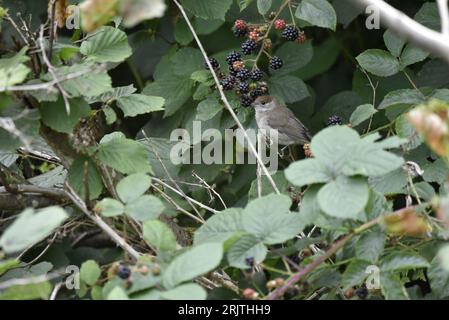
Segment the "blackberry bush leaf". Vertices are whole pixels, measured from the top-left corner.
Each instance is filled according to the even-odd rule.
[[[402,271],[415,268],[428,268],[429,264],[426,259],[418,255],[413,253],[401,252],[397,251],[390,254],[382,259],[381,268],[382,272],[397,271]]]
[[[368,277],[369,273],[366,272],[371,263],[367,261],[361,260],[353,260],[346,268],[345,272],[343,273],[341,286],[342,286],[344,291],[351,287],[362,284],[363,281]]]
[[[374,115],[377,111],[372,104],[365,104],[360,106],[359,106],[352,114],[350,118],[350,122],[353,126],[357,126]]]
[[[137,173],[128,176],[124,178],[117,184],[116,189],[118,195],[121,201],[128,203],[133,201],[137,199],[142,195],[150,188],[151,184],[151,177],[145,174],[141,173]]]
[[[369,49],[364,52],[355,58],[362,68],[375,75],[382,77],[388,77],[394,75],[400,71],[400,65],[398,60],[388,52],[383,50],[377,49]]]
[[[145,240],[158,251],[168,251],[175,250],[177,245],[176,241],[176,237],[172,230],[163,222],[159,220],[150,220],[143,223],[143,235]]]
[[[210,218],[195,232],[194,239],[194,244],[201,244],[207,242],[224,242],[237,233],[243,233],[244,229],[242,223],[242,213],[241,209],[235,208],[229,208],[215,215]]]
[[[152,112],[160,111],[164,110],[163,105],[164,107],[165,100],[164,98],[155,96],[150,96],[142,94],[133,94],[126,97],[122,97],[118,98],[117,102],[117,106],[124,112],[124,117],[131,117]]]
[[[248,259],[253,259],[254,263],[258,264],[264,261],[268,252],[267,248],[258,238],[253,235],[244,235],[233,243],[227,253],[227,259],[230,265],[237,268],[244,269],[249,269],[254,267],[248,264]]]
[[[331,4],[326,0],[303,0],[298,7],[295,13],[296,17],[309,23],[313,25],[325,28],[328,28],[335,31],[337,22],[337,16],[335,11]]]
[[[326,167],[326,166],[316,159],[305,159],[307,160],[298,161],[290,165],[285,171],[286,178],[293,184],[299,187],[315,183],[324,183],[329,181],[333,178],[331,173]]]
[[[233,0],[197,0],[193,1],[187,0],[180,1],[184,7],[191,12],[197,17],[209,20],[217,19],[224,20],[226,12],[230,9]]]

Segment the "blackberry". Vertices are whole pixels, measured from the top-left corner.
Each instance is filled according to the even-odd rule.
[[[286,26],[286,24],[284,20],[282,19],[277,19],[274,24],[275,28],[275,29],[279,30],[283,30]]]
[[[261,80],[263,76],[263,72],[259,69],[255,69],[250,72],[250,77],[253,81],[257,81]]]
[[[237,74],[239,70],[234,69],[232,66],[229,66],[229,75],[235,77]]]
[[[251,267],[253,267],[255,263],[255,259],[252,257],[249,257],[245,258],[245,264]]]
[[[124,280],[128,279],[131,275],[131,271],[129,267],[124,265],[120,265],[118,269],[118,274],[117,272],[118,277]]]
[[[259,88],[256,89],[250,92],[250,95],[254,100],[258,97],[263,95],[263,93],[261,89]]]
[[[329,117],[327,122],[327,126],[330,126],[341,125],[343,120],[340,116],[336,115],[333,115]]]
[[[236,76],[239,80],[243,81],[247,80],[250,76],[250,71],[248,69],[244,68],[238,71]]]
[[[359,287],[355,292],[357,296],[361,299],[363,299],[363,300],[367,298],[368,294],[368,292],[367,288],[363,286],[364,287]]]
[[[249,90],[249,84],[246,82],[240,82],[238,86],[238,90],[242,93],[247,93]]]
[[[255,42],[251,40],[246,40],[246,41],[242,43],[241,47],[242,51],[245,55],[249,55],[254,51],[255,51],[257,45],[256,42]]]
[[[270,60],[270,66],[273,70],[277,70],[281,68],[283,66],[283,62],[279,57],[275,56],[273,56]]]
[[[240,98],[240,103],[242,107],[249,107],[253,103],[255,99],[253,98],[249,95],[242,95]],[[246,263],[251,266],[252,265],[254,265],[254,258],[247,258]],[[249,262],[251,262],[252,261],[251,265]],[[250,260],[251,259],[253,260]]]
[[[235,21],[234,26],[237,29],[245,29],[247,28],[247,24],[246,21],[239,19]]]
[[[244,37],[247,33],[247,29],[245,28],[246,29],[241,29],[234,27],[233,29],[232,27],[233,33],[236,37]]]
[[[234,62],[239,61],[241,61],[241,54],[237,52],[233,51],[231,52],[230,52],[226,58],[226,62],[230,65],[232,66]]]
[[[228,76],[224,78],[220,82],[224,90],[229,91],[227,90],[232,90],[234,87],[235,81],[234,77],[230,76]]]
[[[215,58],[209,58],[209,61],[212,66],[214,70],[216,70],[220,68],[220,66],[218,62]],[[205,61],[205,67],[208,71],[209,67],[208,64]]]
[[[289,41],[295,41],[298,37],[299,36],[299,32],[298,28],[292,25],[289,25],[285,27],[282,33],[282,37],[288,40]]]

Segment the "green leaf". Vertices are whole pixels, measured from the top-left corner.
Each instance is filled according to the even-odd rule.
[[[129,300],[129,298],[127,294],[123,288],[119,286],[117,286],[111,290],[107,296],[107,300]]]
[[[90,111],[90,106],[82,99],[74,99],[70,100],[70,114],[67,114],[64,102],[62,98],[59,98],[57,102],[45,102],[41,104],[40,111],[41,118],[44,123],[51,128],[59,132],[68,133],[72,133],[73,129],[80,119],[89,115]]]
[[[195,232],[194,237],[194,243],[199,244],[207,242],[223,242],[227,240],[231,237],[238,232],[245,232],[242,223],[242,213],[241,209],[235,208],[230,208],[212,216]]]
[[[27,77],[31,70],[23,64],[29,60],[28,56],[26,54],[28,47],[23,47],[16,55],[10,58],[4,58],[0,59],[0,87],[6,87],[15,85],[23,82]]]
[[[132,51],[129,45],[126,33],[116,28],[108,26],[104,26],[97,30],[87,38],[87,40],[83,41],[81,45],[80,52],[85,55],[91,60],[97,62],[121,62],[132,55]]]
[[[408,141],[404,148],[407,150],[412,150],[420,146],[423,142],[423,137],[419,134],[417,132],[415,128],[407,119],[405,115],[401,115],[396,119],[395,124],[395,128],[396,132],[399,137],[407,139]]]
[[[163,275],[162,280],[164,287],[169,288],[173,288],[183,282],[191,280],[216,268],[221,262],[223,255],[223,247],[221,243],[206,243],[191,248],[187,251],[174,258],[172,262],[167,267]]]
[[[137,199],[141,196],[150,188],[151,184],[151,177],[145,174],[141,173],[137,173],[128,176],[124,178],[118,183],[116,187],[117,193],[121,201],[128,203],[133,201]]]
[[[280,57],[283,61],[283,66],[280,70],[276,71],[276,76],[293,72],[305,66],[312,60],[313,54],[313,47],[311,41],[308,41],[299,47],[297,43],[287,42],[280,47],[276,52],[276,56]]]
[[[275,244],[284,242],[292,238],[303,230],[304,225],[297,213],[290,213],[289,209],[291,205],[291,200],[288,196],[271,194],[251,201],[246,207],[243,212],[242,219],[242,223],[246,231],[256,236],[266,244]]]
[[[401,281],[398,275],[391,272],[380,272],[380,284],[382,293],[386,300],[405,300],[409,299],[408,294]]]
[[[341,285],[344,291],[354,286],[359,285],[367,278],[369,274],[367,272],[367,267],[371,265],[371,263],[366,261],[357,259],[352,261],[346,268],[345,272],[343,273]]]
[[[36,212],[32,209],[25,209],[19,216],[4,232],[0,239],[0,245],[6,253],[12,253],[17,252],[37,243],[46,238],[68,218],[68,214],[60,207],[55,206],[51,206]]]
[[[376,263],[379,257],[382,253],[384,249],[386,238],[384,232],[378,231],[368,232],[361,235],[356,244],[356,254],[357,258],[374,263]]]
[[[207,294],[206,290],[199,285],[191,283],[192,284],[187,284],[181,285],[173,289],[161,293],[161,298],[169,300],[206,300]]]
[[[321,131],[312,138],[311,147],[312,152],[319,161],[326,165],[326,167],[334,173],[338,173],[341,171],[347,160],[348,155],[350,152],[350,147],[359,143],[360,137],[356,131],[345,126],[332,126]]]
[[[270,9],[272,5],[272,0],[257,0],[257,6],[258,10],[261,15],[265,15]]]
[[[375,75],[382,77],[386,77],[394,75],[400,71],[400,65],[398,60],[390,53],[386,51],[378,49],[369,49],[364,52],[355,58],[362,68]]]
[[[142,94],[133,94],[126,97],[121,97],[117,99],[117,105],[124,113],[124,117],[135,117],[135,116],[152,112],[164,110],[163,105],[164,107],[165,100],[164,98],[155,96],[150,96]]]
[[[435,182],[441,184],[443,184],[446,180],[446,179],[449,175],[449,167],[445,160],[441,158],[435,161],[435,162],[424,165],[422,169],[424,170],[424,172],[423,177],[425,181],[430,182]]]
[[[344,219],[358,219],[368,201],[369,195],[369,188],[366,180],[360,177],[349,177],[339,176],[333,181],[328,183],[319,190],[318,195],[318,202],[322,211],[331,216]]]
[[[103,139],[98,148],[97,156],[100,161],[105,164],[122,173],[127,174],[142,172],[150,172],[151,170],[147,154],[143,145],[133,140],[127,139],[123,137],[115,137],[110,134],[104,137],[111,137],[111,140],[105,142]]]
[[[192,34],[187,24],[183,18],[179,18],[181,19],[178,19],[175,25],[175,39],[179,44],[184,45],[184,46],[189,44],[194,39]]]
[[[394,91],[390,92],[386,95],[381,103],[378,108],[380,110],[399,105],[417,105],[425,102],[426,100],[425,96],[417,90],[413,89],[401,89]]]
[[[176,249],[176,237],[172,230],[164,223],[158,220],[148,220],[143,225],[143,235],[145,240],[159,251],[170,251]]]
[[[311,184],[316,183],[324,183],[330,181],[332,178],[332,174],[326,167],[326,166],[316,159],[306,159],[304,160],[298,161],[291,164],[285,171],[285,176],[290,182],[296,186],[300,187]]]
[[[373,116],[377,111],[372,104],[364,104],[364,105],[360,105],[352,114],[350,118],[350,123],[354,126],[356,126],[367,120]]]
[[[335,31],[337,22],[337,16],[335,11],[331,4],[326,0],[303,0],[299,5],[295,13],[296,17],[309,23],[313,25],[325,28],[328,28]]]
[[[183,0],[181,2],[184,8],[193,13],[197,17],[205,19],[216,19],[225,20],[225,16],[226,12],[231,8],[232,0],[197,0],[193,1],[191,0]]]
[[[420,62],[424,60],[429,56],[429,52],[426,51],[418,47],[408,44],[405,48],[401,55],[400,60],[400,62],[403,68],[410,65]]]
[[[384,33],[383,38],[386,46],[390,52],[390,53],[396,57],[400,57],[402,51],[406,43],[406,41],[403,37],[399,37],[389,29]]]
[[[204,59],[200,51],[200,50],[188,47],[180,49],[170,60],[171,62],[171,69],[175,75],[183,77],[190,77],[193,72],[204,69]]]
[[[437,297],[441,299],[449,297],[449,265],[448,261],[449,253],[449,246],[446,245],[440,249],[438,253],[432,261],[428,270],[428,275],[432,291]]]
[[[94,210],[99,213],[106,217],[112,217],[117,216],[123,214],[125,209],[123,204],[120,202],[114,199],[110,198],[105,198],[98,202],[95,207]]]
[[[221,111],[223,110],[223,108],[220,104],[218,99],[216,98],[206,98],[208,99],[204,100],[198,104],[197,111],[196,120],[205,121],[209,120],[211,119]]]
[[[96,261],[92,260],[89,260],[84,262],[81,266],[80,271],[80,279],[90,286],[93,286],[100,277],[101,273],[101,270],[99,266]]]
[[[5,261],[0,261],[0,276],[2,275],[9,270],[20,266],[21,262],[20,260],[16,259],[9,259]]]
[[[254,0],[239,0],[237,1],[240,8],[240,11],[242,11],[248,7],[251,3]]]
[[[25,300],[40,299],[47,300],[52,292],[52,284],[48,281],[44,281],[44,282],[13,286],[0,293],[0,300]]]
[[[287,103],[292,103],[300,101],[306,98],[310,95],[308,90],[304,82],[299,78],[294,76],[288,75],[276,75],[271,77],[269,81],[270,92],[274,95],[278,96]]]
[[[253,267],[249,265],[246,262],[249,257],[250,258],[254,259],[255,263],[259,264],[265,260],[267,253],[267,247],[258,239],[253,235],[243,235],[232,244],[227,254],[227,258],[231,266],[242,269],[248,269]]]
[[[125,212],[129,215],[135,219],[140,221],[144,221],[158,218],[160,214],[164,211],[165,207],[160,199],[152,195],[144,195],[139,198],[129,203],[125,207]]]
[[[396,271],[400,271],[418,268],[428,268],[429,264],[426,259],[416,254],[408,252],[399,252],[397,251],[390,254],[384,258],[382,260],[381,268],[382,272]]]
[[[95,199],[99,197],[103,190],[103,184],[101,176],[98,171],[94,163],[90,158],[86,157],[80,157],[74,160],[68,172],[68,181],[71,186],[82,199],[87,199],[87,191],[89,192],[88,196],[90,200]]]

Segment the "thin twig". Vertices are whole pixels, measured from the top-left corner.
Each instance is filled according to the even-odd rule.
[[[205,185],[206,189],[210,190],[212,193],[218,197],[221,203],[226,210],[227,208],[227,207],[223,199],[219,193],[212,187],[202,178],[194,172],[192,172],[192,175],[198,179],[201,183]]]
[[[446,36],[449,37],[449,17],[448,4],[448,0],[437,0],[438,7],[441,21],[441,33]]]

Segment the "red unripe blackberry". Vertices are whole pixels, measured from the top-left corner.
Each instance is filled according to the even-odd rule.
[[[270,60],[270,68],[274,69],[272,70],[277,70],[281,68],[283,66],[283,62],[279,57],[275,56],[273,56]]]
[[[275,29],[279,30],[283,30],[286,26],[286,24],[284,20],[282,19],[277,19],[274,23]]]
[[[300,44],[304,44],[306,40],[306,36],[304,32],[300,32],[300,33],[296,41]]]
[[[246,40],[246,41],[242,43],[241,47],[242,51],[245,55],[249,55],[255,50],[257,46],[256,42],[255,42],[251,40]]]
[[[289,25],[285,27],[282,33],[282,37],[289,41],[294,41],[298,38],[299,34],[299,31],[297,27],[292,25]]]
[[[259,36],[257,32],[255,31],[251,31],[249,34],[249,39],[253,41],[257,41]]]
[[[245,29],[247,28],[247,24],[246,21],[239,19],[235,21],[234,26],[237,29]]]

